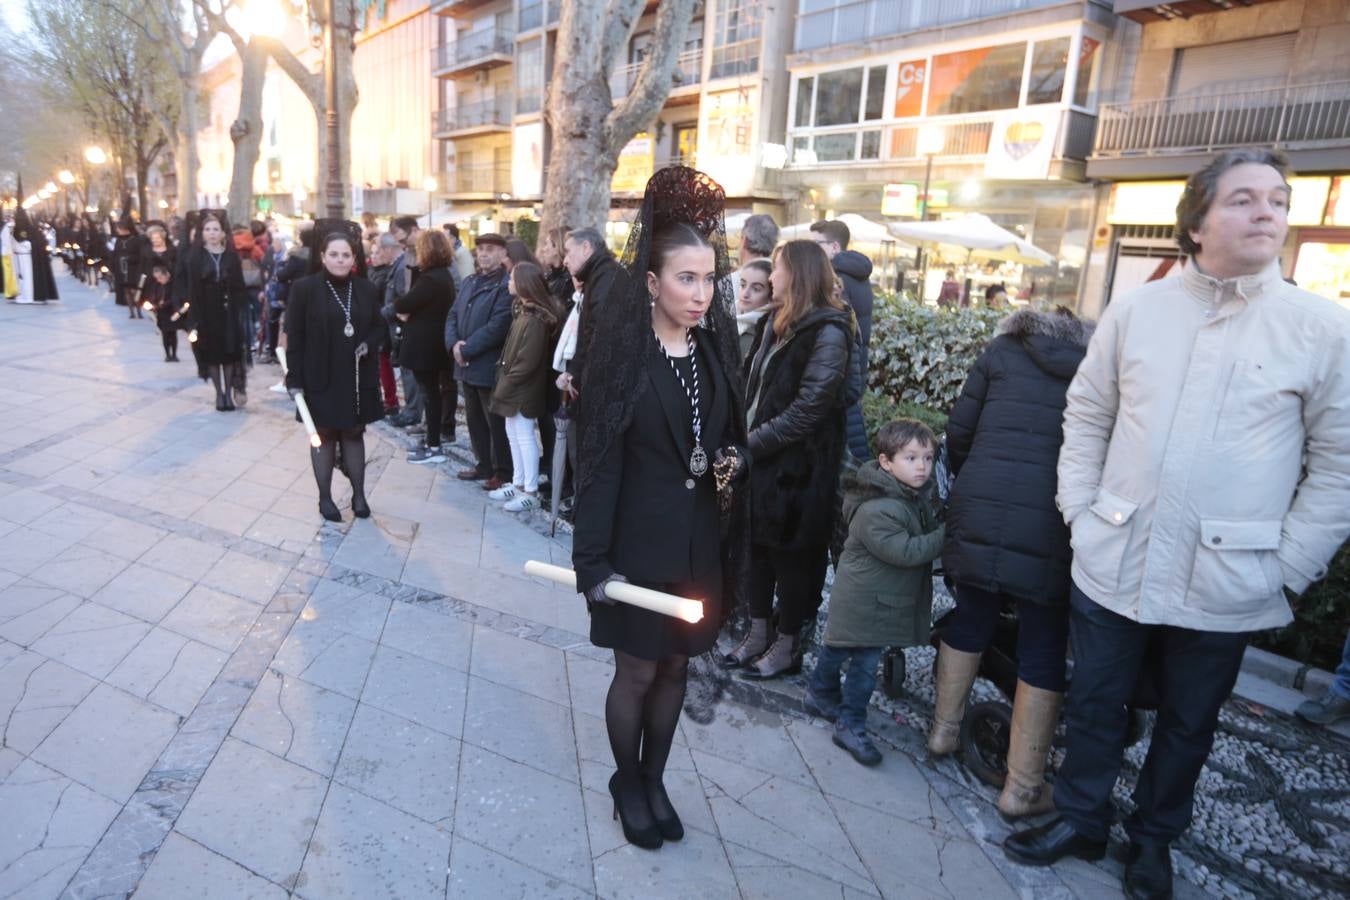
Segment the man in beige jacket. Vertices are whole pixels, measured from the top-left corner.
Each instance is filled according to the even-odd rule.
[[[1134,793],[1136,811],[1125,824],[1131,842],[1124,882],[1127,897],[1170,898],[1172,880],[1169,845],[1189,826],[1195,783],[1210,751],[1221,705],[1231,692],[1251,632],[1285,625],[1293,619],[1283,589],[1299,593],[1325,574],[1328,562],[1350,533],[1350,311],[1284,282],[1277,258],[1287,236],[1290,192],[1284,158],[1271,150],[1243,150],[1224,153],[1190,178],[1178,208],[1177,240],[1191,258],[1181,277],[1149,283],[1109,305],[1068,393],[1056,500],[1072,531],[1074,588],[1071,599],[1071,640],[1074,668],[1065,711],[1067,754],[1055,784],[1056,820],[1008,838],[1004,852],[1016,861],[1043,866],[1067,855],[1099,859],[1105,848],[1127,725],[1127,707],[1139,682],[1156,688],[1159,708],[1149,750]]]

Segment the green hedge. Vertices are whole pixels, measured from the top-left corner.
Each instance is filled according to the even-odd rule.
[[[892,296],[881,296],[875,302],[869,371],[869,389],[862,402],[869,442],[883,423],[902,417],[917,418],[939,432],[945,429],[947,414],[958,396],[969,369],[1008,312],[984,309],[937,309]],[[1350,621],[1350,544],[1346,544],[1334,559],[1327,577],[1294,603],[1295,622],[1284,629],[1260,633],[1253,639],[1255,645],[1330,671],[1337,667]]]

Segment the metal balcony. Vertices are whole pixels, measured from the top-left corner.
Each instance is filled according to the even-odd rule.
[[[440,179],[444,191],[451,195],[480,195],[484,197],[494,199],[503,194],[509,194],[512,190],[510,165],[493,163],[452,167],[450,171],[441,174]]]
[[[701,82],[703,53],[702,48],[684,52],[678,57],[673,75],[672,97],[688,92],[688,88],[697,88]],[[610,77],[611,99],[618,100],[627,96],[636,84],[643,63],[634,63],[616,69]]]
[[[794,50],[798,52],[866,41],[964,22],[996,17],[1049,6],[1062,5],[1065,0],[851,0],[843,0],[827,8],[797,14]],[[1110,9],[1105,0],[1089,0],[1097,5]]]
[[[489,29],[481,31],[465,33],[454,43],[443,45],[432,49],[432,63],[433,75],[437,77],[457,77],[511,63],[514,51],[514,35],[508,31],[497,29]]]
[[[430,0],[430,9],[433,14],[452,17],[463,17],[471,14],[476,10],[492,2],[492,0]]]
[[[510,95],[503,95],[490,100],[460,105],[438,111],[433,117],[433,136],[439,138],[462,136],[469,133],[485,133],[510,130],[512,113]]]
[[[1249,145],[1272,146],[1290,150],[1310,150],[1350,144],[1350,80],[1201,94],[1101,105],[1092,159],[1113,159],[1205,153]]]

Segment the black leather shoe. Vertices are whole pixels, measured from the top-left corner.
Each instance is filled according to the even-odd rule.
[[[1127,862],[1123,881],[1126,897],[1132,900],[1170,900],[1173,894],[1172,884],[1173,878],[1169,846],[1165,844],[1138,843],[1132,842],[1127,852]]]
[[[1005,855],[1012,861],[1031,866],[1049,866],[1068,855],[1090,861],[1102,860],[1106,850],[1106,841],[1094,841],[1082,836],[1061,816],[1046,824],[1012,834],[1003,843]]]

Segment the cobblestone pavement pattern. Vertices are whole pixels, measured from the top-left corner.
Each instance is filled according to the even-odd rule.
[[[685,720],[671,763],[670,792],[688,827],[687,838],[654,854],[625,844],[604,787],[611,768],[601,713],[611,662],[587,642],[585,606],[573,595],[520,574],[528,557],[568,564],[567,539],[550,540],[528,521],[505,514],[448,470],[408,465],[388,430],[369,438],[371,520],[330,525],[318,519],[304,436],[282,397],[265,391],[276,369],[255,369],[247,410],[219,415],[189,362],[164,364],[149,320],[129,321],[110,301],[61,277],[62,304],[0,309],[0,614],[0,897],[44,898],[619,897],[659,898],[1117,897],[1120,864],[1068,862],[1041,872],[1010,866],[997,845],[1008,830],[991,813],[990,794],[950,763],[932,767],[917,750],[916,733],[880,716],[888,751],[881,767],[863,770],[831,745],[829,734],[777,695],[734,687],[707,726]]]

